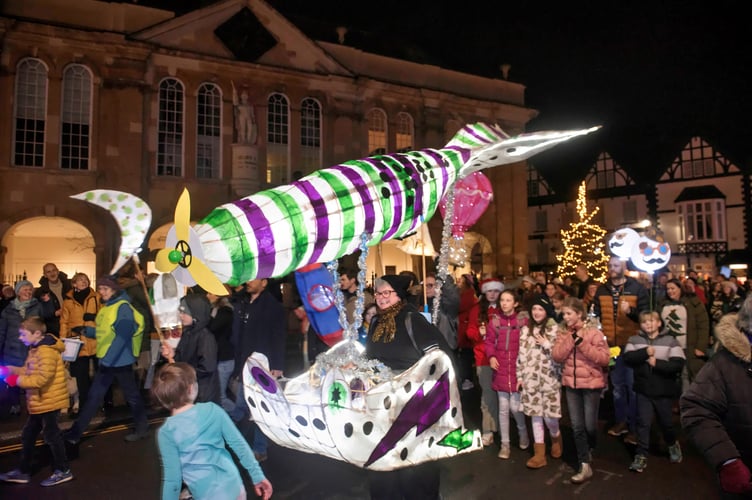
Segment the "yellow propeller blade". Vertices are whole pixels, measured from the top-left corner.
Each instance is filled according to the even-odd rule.
[[[197,259],[193,259],[187,268],[189,272],[198,285],[199,285],[206,291],[217,295],[222,296],[227,294],[227,290],[222,283],[216,276],[204,263]]]
[[[178,264],[171,261],[169,258],[170,252],[174,250],[171,248],[164,248],[157,253],[155,261],[155,265],[157,269],[161,272],[168,273],[175,269]]]
[[[188,242],[189,240],[190,218],[190,196],[188,191],[185,187],[180,196],[177,204],[175,210],[174,220],[176,232],[176,236],[179,242],[181,240]]]

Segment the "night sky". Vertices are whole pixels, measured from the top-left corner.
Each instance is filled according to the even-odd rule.
[[[700,135],[742,168],[752,168],[752,100],[748,95],[752,81],[752,42],[748,35],[748,18],[742,9],[744,2],[718,1],[564,2],[498,1],[448,3],[424,0],[380,0],[371,4],[356,1],[328,0],[268,0],[270,4],[294,21],[305,19],[335,37],[331,26],[344,25],[353,30],[351,36],[399,47],[420,61],[487,76],[500,77],[503,62],[511,65],[509,80],[526,85],[526,105],[539,111],[539,116],[528,124],[528,131],[603,125],[599,132],[536,157],[533,162],[558,191],[574,189],[601,151],[606,151],[639,182],[653,182],[693,135]],[[201,4],[209,0],[181,0],[180,5]]]

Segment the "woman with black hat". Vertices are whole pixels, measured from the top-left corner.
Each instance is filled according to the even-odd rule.
[[[552,349],[557,337],[558,326],[553,317],[555,313],[550,296],[540,295],[533,299],[529,312],[529,323],[521,328],[520,345],[517,361],[517,374],[520,385],[520,404],[524,414],[531,417],[534,441],[534,456],[527,461],[526,467],[536,469],[547,465],[544,424],[548,428],[551,438],[551,448],[550,453],[552,458],[560,458],[562,454],[562,438],[559,426],[559,420],[561,416],[561,365],[552,359]]]
[[[374,281],[375,299],[379,312],[371,322],[366,343],[366,354],[368,358],[377,359],[396,372],[403,371],[415,364],[428,350],[438,347],[451,357],[452,352],[439,330],[422,315],[418,313],[418,309],[407,301],[410,278],[405,276],[386,275]],[[437,462],[427,462],[417,465],[387,472],[369,471],[370,491],[372,499],[427,499],[434,500],[439,498],[440,482],[439,468]]]

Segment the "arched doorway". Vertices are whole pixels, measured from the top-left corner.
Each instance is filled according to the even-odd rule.
[[[70,277],[76,272],[86,273],[93,282],[96,278],[96,268],[95,241],[92,235],[86,227],[70,219],[59,217],[34,217],[15,224],[3,236],[2,245],[5,251],[2,267],[2,279],[4,283],[13,284],[25,275],[35,285],[42,275],[43,264],[50,262],[55,263],[60,271],[64,272]]]

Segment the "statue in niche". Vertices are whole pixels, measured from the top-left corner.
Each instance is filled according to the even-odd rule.
[[[232,82],[234,113],[236,137],[236,142],[240,144],[255,144],[257,139],[257,129],[254,108],[248,101],[248,93],[244,88],[239,95],[236,88],[234,82]]]

